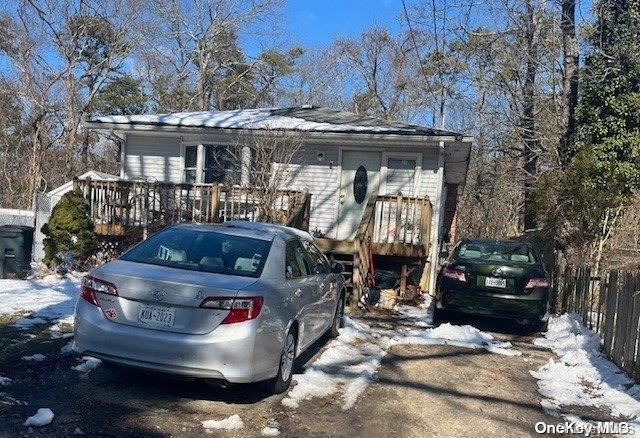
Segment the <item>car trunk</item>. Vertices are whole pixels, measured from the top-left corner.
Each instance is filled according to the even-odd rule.
[[[96,278],[110,282],[116,286],[118,293],[117,297],[101,293],[96,294],[101,308],[107,318],[116,323],[156,330],[190,334],[207,334],[220,325],[230,311],[226,310],[199,307],[205,297],[235,297],[239,290],[256,282],[255,278],[203,272],[118,260],[105,265],[92,273]]]
[[[476,262],[466,260],[457,262],[451,265],[458,268],[463,267],[467,281],[467,287],[480,292],[493,293],[520,294],[525,293],[525,286],[530,278],[537,276],[543,276],[534,265],[524,265],[520,264],[488,261]]]

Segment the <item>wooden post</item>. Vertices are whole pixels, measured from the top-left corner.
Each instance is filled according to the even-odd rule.
[[[408,271],[406,263],[404,263],[401,268],[400,281],[400,286],[399,295],[403,298],[406,294],[406,288],[408,275]]]
[[[211,191],[211,206],[212,222],[217,223],[219,220],[219,212],[221,192],[219,185],[215,185]]]
[[[403,198],[402,193],[398,193],[396,200],[396,213],[394,243],[398,243],[400,240],[400,230],[402,226],[402,219],[401,221],[402,214]]]

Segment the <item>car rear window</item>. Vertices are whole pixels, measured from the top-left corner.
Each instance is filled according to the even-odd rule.
[[[468,242],[460,245],[457,251],[457,257],[465,260],[490,261],[502,263],[506,262],[516,264],[533,264],[537,262],[536,258],[528,245],[524,244],[495,242],[484,243]]]
[[[171,228],[156,234],[136,246],[119,258],[123,260],[165,266],[184,269],[250,277],[256,277],[260,276],[272,242],[241,236],[230,235],[207,230],[203,231],[189,229]]]

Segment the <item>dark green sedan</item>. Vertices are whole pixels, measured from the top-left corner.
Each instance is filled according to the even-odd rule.
[[[550,280],[539,258],[528,244],[505,240],[467,239],[458,243],[442,268],[438,276],[438,303],[436,309],[437,317],[442,317],[443,310],[468,314],[489,316],[514,320],[522,324],[542,326],[548,308]]]

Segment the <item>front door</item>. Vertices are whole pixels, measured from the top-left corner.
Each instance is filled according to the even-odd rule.
[[[381,162],[381,152],[371,152],[347,150],[342,153],[342,168],[339,199],[338,232],[338,239],[349,240],[354,238],[370,195],[376,195],[379,187],[379,181]]]

